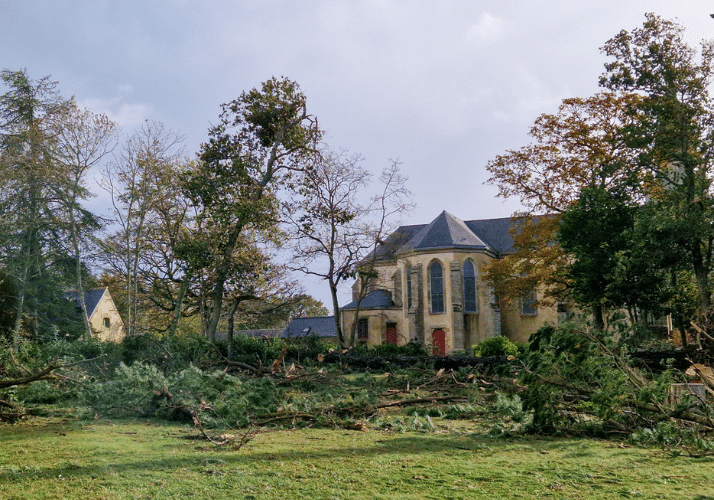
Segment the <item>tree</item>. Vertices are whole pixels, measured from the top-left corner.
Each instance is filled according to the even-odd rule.
[[[246,233],[264,233],[268,239],[273,238],[268,233],[277,229],[278,199],[275,192],[287,183],[290,172],[307,169],[314,147],[321,136],[316,120],[307,113],[306,99],[296,82],[274,77],[262,84],[261,88],[242,93],[237,99],[223,105],[219,124],[209,129],[209,142],[202,145],[197,169],[187,180],[183,190],[205,221],[211,243],[216,250],[212,261],[203,269],[210,275],[209,318],[205,333],[207,337],[213,339],[221,317],[226,286],[230,276],[236,249],[240,246]]]
[[[397,218],[411,208],[409,201],[410,193],[404,186],[406,179],[400,174],[398,162],[394,162],[384,170],[380,178],[382,190],[365,203],[359,200],[365,196],[362,192],[370,183],[372,174],[360,166],[361,156],[326,150],[320,156],[312,168],[304,172],[300,178],[300,198],[290,206],[286,214],[293,234],[294,269],[327,281],[330,290],[338,340],[342,347],[354,344],[354,327],[349,333],[343,332],[338,294],[339,287],[346,280],[356,276],[361,277],[358,296],[362,299],[368,290],[367,282],[373,278],[374,262],[369,256],[374,257],[376,248],[393,228]]]
[[[176,171],[181,171],[184,155],[180,145],[183,139],[181,135],[168,129],[161,123],[145,121],[139,130],[126,140],[117,158],[104,170],[103,187],[111,196],[114,215],[113,223],[120,229],[104,238],[103,247],[106,263],[124,278],[126,305],[124,319],[128,335],[137,334],[141,286],[142,256],[151,249],[147,242],[147,236],[158,207],[163,203],[174,200],[178,189]]]
[[[52,154],[56,172],[61,174],[52,179],[51,187],[55,192],[67,226],[68,237],[75,266],[76,286],[86,337],[91,338],[92,333],[85,298],[84,276],[87,271],[82,259],[86,256],[82,250],[91,246],[93,233],[101,228],[101,223],[96,216],[81,206],[80,202],[92,196],[86,185],[86,174],[93,168],[114,148],[118,127],[104,115],[97,115],[85,109],[80,109],[72,103],[66,113],[52,123],[52,132],[55,139]]]
[[[624,30],[604,45],[603,51],[615,60],[608,62],[600,81],[607,91],[589,99],[565,100],[558,115],[540,117],[530,133],[537,139],[535,144],[500,156],[488,165],[492,182],[498,182],[501,196],[518,195],[529,213],[540,211],[555,214],[574,212],[567,219],[593,222],[592,192],[583,196],[584,190],[603,189],[611,200],[624,195],[633,204],[644,208],[635,210],[631,228],[626,230],[627,245],[618,251],[597,247],[596,231],[581,234],[580,244],[570,240],[570,249],[579,251],[582,261],[574,263],[564,287],[555,291],[574,289],[582,301],[586,283],[607,282],[608,289],[593,292],[606,294],[609,301],[633,305],[648,300],[658,300],[674,293],[671,300],[683,308],[684,297],[673,292],[674,284],[691,272],[699,289],[699,311],[708,310],[711,299],[709,279],[713,243],[710,186],[712,117],[708,88],[711,81],[713,48],[711,43],[703,43],[699,62],[696,51],[683,42],[681,26],[648,14],[642,28],[629,32]],[[494,266],[490,276],[495,282],[505,274],[504,269],[518,269],[518,252]],[[600,235],[600,246],[622,237],[622,233],[615,231]],[[543,231],[545,239],[538,248],[552,253],[553,234]],[[560,277],[574,255],[564,253],[560,270],[555,269],[555,275]],[[533,277],[520,275],[512,279],[523,282]],[[573,283],[576,274],[581,283]]]
[[[46,77],[36,81],[31,80],[25,71],[3,70],[0,76],[9,90],[0,97],[0,215],[0,239],[2,264],[13,279],[16,287],[15,318],[12,335],[14,347],[17,349],[23,328],[36,336],[49,334],[52,316],[61,313],[61,293],[67,284],[66,267],[67,261],[62,244],[62,231],[63,221],[59,220],[60,205],[54,187],[67,178],[66,173],[54,161],[53,151],[57,140],[54,134],[53,124],[68,114],[71,102],[61,97],[56,88],[57,84]]]
[[[623,186],[640,177],[636,152],[629,149],[621,135],[621,129],[636,124],[640,116],[629,112],[641,98],[634,95],[619,96],[612,93],[601,93],[586,99],[580,98],[564,99],[556,114],[542,114],[529,132],[534,142],[518,150],[511,150],[489,162],[486,167],[492,175],[487,182],[498,185],[500,197],[518,196],[526,211],[515,215],[523,220],[514,229],[514,252],[493,263],[486,268],[486,277],[494,288],[500,300],[506,303],[516,300],[524,293],[540,287],[551,300],[565,300],[568,294],[569,282],[565,272],[570,257],[557,245],[555,237],[561,214],[578,201],[581,190],[596,186]]]
[[[699,62],[697,51],[684,42],[682,26],[647,13],[644,26],[630,32],[623,30],[605,44],[602,52],[615,59],[605,65],[606,70],[600,79],[601,85],[622,95],[638,95],[640,99],[636,106],[630,106],[629,113],[636,113],[643,118],[632,126],[623,129],[622,135],[626,145],[638,154],[638,164],[657,180],[647,185],[649,201],[659,208],[653,216],[669,226],[676,225],[675,236],[669,243],[681,249],[695,277],[699,294],[699,309],[702,314],[711,307],[711,285],[708,277],[712,269],[712,255],[714,239],[711,189],[712,171],[712,111],[709,89],[711,83],[714,58],[714,42],[702,41]]]
[[[661,306],[669,299],[661,285],[665,279],[659,261],[654,259],[655,253],[645,245],[637,245],[634,239],[637,206],[632,204],[628,198],[620,193],[600,187],[582,189],[579,201],[562,215],[556,239],[572,258],[567,270],[573,297],[577,302],[591,306],[596,328],[603,330],[605,325],[603,311],[607,308],[625,308],[630,311],[633,322],[637,322],[639,312],[661,311]]]

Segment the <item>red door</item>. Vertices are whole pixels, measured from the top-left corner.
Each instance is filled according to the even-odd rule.
[[[435,329],[432,334],[433,354],[436,356],[445,356],[446,348],[446,338],[444,330],[440,329]]]
[[[386,341],[388,344],[397,345],[397,323],[387,323],[386,328]]]

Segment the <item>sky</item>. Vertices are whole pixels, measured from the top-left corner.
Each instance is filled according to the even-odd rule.
[[[0,69],[25,70],[33,80],[50,75],[64,96],[73,96],[80,105],[114,119],[127,137],[145,120],[158,121],[185,136],[184,148],[192,156],[206,139],[209,126],[218,121],[220,106],[273,76],[296,80],[307,97],[308,111],[317,117],[330,146],[363,155],[363,166],[377,174],[392,160],[399,160],[417,206],[404,223],[428,223],[444,210],[464,220],[507,217],[519,208],[518,200],[499,200],[496,187],[485,184],[489,176],[484,165],[499,154],[528,144],[528,130],[539,114],[555,112],[563,98],[593,96],[606,59],[599,48],[622,29],[631,30],[642,25],[646,11],[679,21],[686,29],[686,39],[692,45],[714,37],[714,2],[699,0],[598,0],[586,2],[567,0],[213,0],[0,0]],[[327,284],[303,279],[307,292],[330,305]],[[109,200],[100,195],[90,203],[95,213],[109,215]],[[344,304],[350,295],[346,289],[341,298]]]

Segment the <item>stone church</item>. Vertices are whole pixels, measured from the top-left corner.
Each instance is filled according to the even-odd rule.
[[[413,340],[433,346],[434,354],[447,355],[457,351],[469,351],[472,345],[494,336],[503,335],[515,341],[527,341],[529,335],[546,323],[558,323],[558,313],[555,307],[536,306],[536,291],[524,295],[519,302],[502,308],[493,292],[482,278],[484,265],[513,251],[511,229],[516,222],[511,218],[464,221],[444,211],[429,224],[401,226],[380,245],[374,254],[377,277],[370,286],[370,292],[360,301],[357,322],[357,341],[371,345],[390,343],[401,345]],[[342,308],[343,331],[349,331],[357,311],[358,285],[354,285],[352,302]]]

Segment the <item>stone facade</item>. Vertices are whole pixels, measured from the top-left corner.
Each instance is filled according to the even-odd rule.
[[[501,309],[493,293],[482,279],[484,266],[511,250],[512,238],[509,231],[512,225],[511,219],[497,219],[482,221],[462,221],[444,211],[439,217],[427,225],[401,227],[376,251],[375,266],[378,276],[371,285],[371,293],[360,302],[359,319],[367,319],[369,333],[366,342],[373,345],[387,342],[390,336],[388,332],[396,329],[396,343],[401,345],[413,340],[435,346],[435,352],[449,354],[459,351],[469,351],[472,346],[490,337],[504,335],[515,341],[526,341],[531,334],[546,323],[557,323],[558,317],[555,308],[522,309],[520,303]],[[352,303],[343,308],[343,328],[347,331],[354,320],[357,307],[356,284]]]

